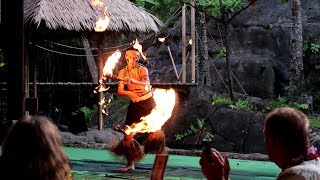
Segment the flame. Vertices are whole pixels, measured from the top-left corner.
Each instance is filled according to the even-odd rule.
[[[97,32],[102,32],[106,30],[110,22],[110,19],[107,13],[107,6],[105,6],[104,9],[103,17],[100,17],[98,21],[94,23],[96,24],[95,25],[94,30]],[[102,8],[104,5],[104,3],[99,0],[91,0],[90,3],[91,6],[94,7],[98,7]]]
[[[138,39],[137,39],[133,41],[132,44],[133,48],[137,49],[145,61],[147,58],[143,53],[142,50],[142,45],[140,44],[139,43]]]
[[[157,39],[159,40],[158,41],[163,43],[164,42],[166,38],[162,37]]]
[[[192,39],[190,39],[189,42],[190,45],[192,45]]]
[[[100,102],[97,103],[101,106],[102,106],[102,113],[108,115],[107,108],[107,103],[109,104],[111,101],[111,100],[110,98],[107,102],[106,100],[106,97],[103,97],[103,100],[102,98]]]
[[[91,0],[90,3],[90,5],[94,7],[97,6],[101,7],[105,4],[99,0]]]
[[[106,88],[104,84],[104,81],[108,79],[108,77],[112,77],[113,73],[113,68],[114,70],[115,66],[121,57],[121,52],[118,50],[108,57],[104,67],[102,76],[99,80],[99,84],[95,89],[93,92],[95,93],[108,91],[111,88],[109,87]],[[106,100],[106,97],[103,97],[100,102],[97,103],[102,107],[102,113],[106,115],[108,115],[107,108],[107,104],[111,103],[111,99]]]
[[[95,28],[94,28],[96,32],[102,32],[106,30],[110,22],[110,19],[107,14],[107,8],[106,6],[104,12],[104,16],[103,18],[99,18],[99,19],[95,24]]]
[[[115,67],[115,66],[118,62],[121,57],[121,52],[118,50],[115,52],[110,56],[108,58],[103,69],[103,74],[104,78],[106,76],[111,76],[113,75],[113,71]]]
[[[129,135],[129,134],[137,132],[143,133],[148,132],[154,132],[161,129],[164,123],[171,117],[172,113],[175,103],[175,91],[172,89],[167,90],[165,89],[155,89],[154,94],[154,98],[156,103],[156,107],[153,108],[150,114],[146,116],[141,118],[142,122],[132,124],[130,127],[128,126],[124,129],[125,133]]]
[[[103,80],[102,83],[100,79],[99,82],[99,83],[98,87],[95,88],[94,93],[102,92],[107,91],[108,91],[110,87],[107,87],[107,89],[104,85]]]

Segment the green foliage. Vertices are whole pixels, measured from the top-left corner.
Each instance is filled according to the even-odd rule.
[[[287,106],[287,99],[284,97],[280,97],[280,95],[277,99],[269,101],[267,107],[268,111],[269,110],[276,108],[283,107]]]
[[[245,100],[239,99],[235,102],[234,106],[233,104],[229,105],[230,108],[235,109],[241,109],[252,110],[253,106],[251,102],[249,100]]]
[[[318,110],[319,108],[320,110],[320,91],[316,90],[316,91],[311,92],[310,96],[311,94],[313,97],[313,103],[314,107],[313,108]]]
[[[216,57],[218,58],[216,59],[221,59],[225,57],[226,57],[226,48],[224,47],[222,47]]]
[[[310,45],[310,49],[312,53],[316,54],[320,52],[320,44],[318,43],[311,43]]]
[[[219,17],[223,14],[222,13],[219,0],[198,0],[197,3],[197,5],[202,7],[208,11],[209,11],[212,16],[215,17]],[[242,5],[244,5],[245,0],[222,0],[222,3],[224,7],[224,12],[228,14],[234,13],[241,8]]]
[[[309,45],[307,41],[303,41],[303,47],[302,48],[303,52],[303,56],[304,56],[306,51],[309,49]]]
[[[310,117],[309,120],[309,127],[312,128],[320,128],[320,118],[318,117]]]
[[[214,135],[210,134],[212,133],[207,132],[206,136],[203,138],[210,142],[214,139]]]
[[[212,105],[232,105],[233,103],[231,99],[229,98],[222,98],[217,96],[213,96],[212,99]]]
[[[268,27],[268,29],[273,29],[274,25],[275,24],[269,24]]]
[[[253,108],[253,107],[252,103],[248,100],[239,99],[234,103],[232,102],[230,98],[222,98],[217,96],[213,96],[212,99],[212,105],[226,105],[231,108],[234,109],[241,109],[252,110]]]
[[[80,108],[80,112],[81,111],[85,114],[85,118],[88,123],[92,118],[95,112],[97,112],[98,107],[96,105],[91,109],[86,106]]]
[[[148,10],[149,12],[157,17],[164,22],[164,21],[168,19],[168,17],[166,16],[173,14],[178,8],[181,5],[182,1],[176,0],[133,0],[132,2]]]
[[[277,99],[269,101],[266,109],[269,110],[275,109],[276,108],[285,107],[289,107],[294,108],[300,110],[307,110],[309,108],[309,104],[305,103],[291,102],[288,101],[286,97],[278,97]]]
[[[186,137],[197,133],[203,131],[203,130],[205,127],[205,119],[203,118],[199,118],[201,119],[197,119],[197,123],[196,126],[192,124],[191,123],[190,127],[181,134],[176,134],[175,137],[177,141],[180,141]],[[212,136],[208,137],[209,138]]]
[[[303,44],[303,55],[305,55],[305,51],[306,52],[310,50],[311,53],[316,54],[320,53],[320,43],[318,42],[313,42],[309,43],[308,41],[304,41]]]

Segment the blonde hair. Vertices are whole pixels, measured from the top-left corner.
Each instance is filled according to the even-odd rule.
[[[67,179],[71,166],[71,164],[63,149],[61,136],[57,128],[47,117],[41,116],[32,116],[19,121],[13,126],[3,143],[2,152],[2,163],[4,163],[4,177],[10,179],[20,178],[27,179],[37,179],[46,180]]]

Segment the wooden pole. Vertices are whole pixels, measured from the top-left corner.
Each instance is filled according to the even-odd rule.
[[[35,97],[36,99],[37,95],[37,77],[38,69],[38,65],[35,59],[36,58],[33,58],[33,62],[32,66],[33,70],[32,72],[33,74],[32,79],[33,77],[33,97]]]
[[[98,41],[98,55],[97,59],[98,67],[98,83],[99,81],[103,75],[103,57],[104,53],[103,48],[104,37],[103,34],[99,34]],[[103,107],[100,105],[99,104],[98,113],[98,130],[103,130],[103,116],[102,111]],[[100,103],[104,96],[103,92],[99,92],[99,101]]]
[[[26,106],[26,99],[29,98],[29,91],[30,93],[29,82],[30,78],[29,77],[29,47],[28,43],[29,39],[29,34],[27,32],[27,27],[25,27],[25,34],[24,49],[24,106]],[[29,111],[27,106],[25,109],[24,115],[28,116],[29,115]]]
[[[195,0],[192,0],[191,5],[192,3],[191,12],[191,37],[192,41],[191,48],[191,61],[192,59],[191,66],[191,83],[195,83],[196,74],[195,69],[195,42],[196,44],[195,35],[195,8],[194,10],[195,4]]]
[[[175,67],[174,59],[173,59],[171,51],[169,46],[167,46],[168,51],[170,56],[173,67],[176,75],[177,80],[180,82],[178,73],[177,72],[176,65]]]
[[[182,83],[186,83],[186,5],[184,4],[182,8]]]

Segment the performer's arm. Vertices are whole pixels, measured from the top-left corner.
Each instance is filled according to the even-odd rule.
[[[128,82],[126,83],[131,83],[139,85],[143,85],[148,86],[150,85],[150,81],[148,73],[148,69],[144,67],[140,67],[139,72],[140,70],[140,75],[142,76],[142,80],[140,81],[132,78],[126,77],[124,77],[124,81]]]
[[[118,94],[121,96],[127,96],[129,97],[131,101],[136,102],[139,100],[139,96],[135,93],[131,91],[127,91],[124,89],[125,81],[119,81],[118,84]],[[118,74],[118,78],[122,79],[122,78],[124,79],[125,78],[124,75],[124,70],[120,70]]]

